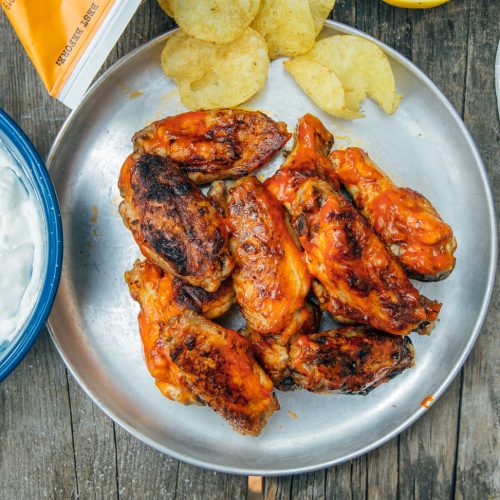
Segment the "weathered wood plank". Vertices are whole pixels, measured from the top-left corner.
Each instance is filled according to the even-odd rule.
[[[71,498],[77,495],[66,370],[44,330],[30,352],[15,371],[0,386],[0,497],[5,498]],[[48,97],[21,45],[2,11],[0,21],[0,105],[22,126],[43,157],[46,153],[67,112],[63,106]]]
[[[45,330],[30,352],[17,368],[0,386],[0,498],[10,499],[55,498],[73,498],[77,496],[77,488],[73,452],[66,372],[59,356],[55,353]]]
[[[452,494],[455,463],[455,455],[461,380],[459,376],[450,386],[445,394],[427,415],[400,436],[399,463],[399,493],[402,498],[450,498]],[[451,2],[437,10],[413,11],[408,13],[412,36],[411,51],[411,60],[434,80],[458,111],[462,112],[466,63],[469,2]]]
[[[499,419],[500,375],[498,362],[500,314],[500,277],[498,272],[488,316],[477,343],[463,370],[463,385],[459,427],[459,440],[455,497],[461,499],[478,498],[491,499],[500,497],[500,476],[498,471],[499,443]],[[494,60],[499,36],[500,2],[470,2],[470,15],[467,62],[468,66],[464,107],[464,119],[477,144],[488,172],[493,191],[498,218],[500,211],[500,136],[497,107],[494,96]]]
[[[69,374],[69,390],[76,476],[78,491],[80,498],[87,499],[112,498],[117,497],[117,490],[116,453],[114,437],[114,424],[92,401]]]

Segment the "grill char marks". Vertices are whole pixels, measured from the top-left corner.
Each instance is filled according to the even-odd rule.
[[[223,109],[219,110],[189,112],[156,121],[133,136],[134,150],[138,153],[152,153],[167,157],[176,163],[182,171],[186,173],[193,182],[201,184],[220,179],[235,179],[251,173],[269,161],[283,146],[291,138],[284,122],[276,122],[261,112],[236,109]]]
[[[382,242],[371,230],[367,222],[344,197],[329,184],[319,179],[309,179],[298,189],[291,205],[294,223],[302,245],[308,256],[309,270],[318,281],[313,286],[323,308],[327,310],[340,322],[348,320],[365,324],[393,334],[407,334],[415,330],[425,332],[430,329],[440,310],[440,305],[421,296],[411,283],[401,267]],[[321,198],[321,202],[317,202],[316,198]]]
[[[292,377],[296,385],[314,392],[334,392],[348,394],[366,394],[382,383],[389,380],[413,365],[414,359],[413,345],[408,337],[400,337],[360,327],[349,327],[308,335],[303,335],[295,339],[290,350],[290,357],[292,369]]]
[[[232,270],[233,262],[228,251],[228,238],[223,219],[208,200],[180,169],[175,163],[163,157],[150,154],[131,154],[121,170],[119,186],[124,199],[120,207],[120,212],[144,255],[162,268],[192,285],[201,287],[208,291],[215,291]]]

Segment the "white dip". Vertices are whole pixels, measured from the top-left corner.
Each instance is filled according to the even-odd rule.
[[[0,352],[5,344],[24,323],[33,309],[38,293],[41,269],[42,251],[42,241],[41,222],[35,202],[28,193],[20,177],[20,170],[17,163],[6,149],[0,139],[0,323]]]

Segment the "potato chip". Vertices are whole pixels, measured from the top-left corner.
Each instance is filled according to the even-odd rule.
[[[361,37],[349,35],[336,35],[318,41],[312,50],[304,56],[310,59],[324,65],[334,71],[341,81],[345,92],[346,107],[354,111],[358,111],[361,102],[367,95],[376,101],[387,113],[392,114],[398,107],[401,97],[395,90],[394,76],[388,59],[384,52],[374,43]]]
[[[237,106],[257,93],[265,84],[269,67],[266,42],[261,35],[251,28],[247,28],[241,37],[229,44],[215,44],[192,37],[180,30],[169,38],[161,56],[162,66],[165,74],[173,79],[178,87],[183,104],[190,109],[208,109]]]
[[[315,30],[316,36],[323,30],[324,23],[335,4],[335,0],[309,0],[310,9],[313,19]]]
[[[358,118],[362,115],[353,111],[346,106],[344,89],[340,80],[334,72],[329,68],[315,61],[310,60],[304,56],[300,56],[283,62],[285,67],[299,85],[315,103],[320,109],[337,117],[348,119]]]
[[[308,51],[313,47],[315,38],[315,28],[309,4],[306,0],[262,0],[259,11],[251,26],[259,32],[265,39],[268,45],[270,59],[274,59],[282,55],[293,56],[302,54]]]
[[[168,0],[168,4],[178,25],[187,33],[192,36],[209,42],[220,43],[228,43],[241,36],[257,14],[261,0]]]
[[[157,0],[158,4],[167,15],[172,18],[174,17],[173,12],[170,6],[169,1],[170,0]]]

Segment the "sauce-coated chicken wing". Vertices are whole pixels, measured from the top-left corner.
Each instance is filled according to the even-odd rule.
[[[394,334],[407,334],[414,330],[426,332],[439,313],[440,305],[421,296],[413,286],[396,260],[349,201],[325,181],[310,179],[301,185],[292,202],[293,223],[306,254],[309,269],[318,281],[313,287],[322,307],[327,310],[340,322],[358,322]]]
[[[166,329],[170,331],[166,341],[172,360],[183,372],[188,383],[200,399],[219,413],[239,432],[244,434],[259,435],[270,416],[280,407],[273,391],[273,383],[255,360],[252,348],[248,340],[236,332],[218,325],[191,311],[186,311],[170,321]]]
[[[185,404],[200,404],[200,400],[191,390],[187,384],[183,373],[171,360],[161,332],[163,324],[186,309],[192,309],[211,318],[217,317],[225,313],[230,307],[234,300],[234,293],[230,278],[226,280],[217,292],[210,293],[200,288],[193,287],[185,284],[179,279],[173,277],[154,264],[147,261],[137,260],[132,269],[125,274],[125,279],[128,285],[132,298],[141,304],[141,309],[138,319],[140,332],[147,366],[161,392],[170,399]]]
[[[397,187],[389,178],[369,157],[364,151],[358,148],[348,148],[344,150],[334,151],[331,156],[334,168],[342,183],[352,196],[355,204],[369,222],[379,236],[383,239],[411,277],[426,281],[433,281],[443,279],[453,270],[455,263],[454,252],[456,248],[456,241],[450,226],[443,221],[430,202],[421,194],[408,188]]]
[[[234,297],[231,283],[228,279],[217,292],[211,293],[185,285],[152,263],[137,261],[134,266],[126,275],[132,297],[140,303],[139,325],[148,367],[162,393],[171,399],[187,404],[207,404],[227,419],[235,429],[244,434],[256,435],[260,433],[270,415],[279,407],[273,391],[273,384],[255,360],[249,342],[236,332],[217,325],[203,316],[214,317],[224,313],[230,306]]]
[[[282,206],[255,177],[250,176],[237,181],[229,191],[227,202],[228,223],[231,231],[230,249],[235,261],[235,269],[232,276],[237,300],[246,323],[246,333],[254,346],[259,359],[276,384],[288,374],[288,346],[290,337],[304,330],[310,331],[315,329],[317,322],[317,315],[312,305],[305,302],[311,283],[311,276],[303,259],[303,255],[294,242],[289,231]]]
[[[338,183],[328,181],[328,175],[335,175],[330,164],[331,174],[325,174],[326,165],[329,134],[317,118],[307,115],[300,120],[295,144],[292,153],[278,173],[266,182],[269,188],[282,202],[287,204],[293,216],[293,224],[306,254],[306,261],[312,275],[318,280],[313,286],[322,307],[330,312],[336,320],[344,322],[358,322],[393,334],[407,334],[416,329],[422,333],[428,332],[440,311],[440,304],[429,300],[419,294],[408,279],[400,265],[372,230],[366,221],[337,189]],[[304,150],[304,164],[300,161]],[[309,171],[305,177],[303,171]]]
[[[208,291],[215,291],[230,274],[233,268],[233,260],[229,253],[227,231],[223,219],[205,196],[201,192],[174,163],[162,157],[149,154],[138,155],[133,153],[127,159],[120,172],[119,186],[121,194],[124,199],[120,205],[120,213],[126,225],[132,233],[143,254],[162,268],[192,285],[201,287]]]
[[[302,335],[293,340],[290,350],[290,359],[292,370],[292,377],[297,386],[316,392],[324,392],[328,391],[347,394],[366,394],[379,385],[389,380],[414,364],[414,349],[409,337],[401,337],[368,330],[363,327],[347,327],[339,329],[326,331],[310,335]]]
[[[198,184],[202,184],[218,179],[236,179],[256,170],[270,160],[290,138],[285,122],[276,122],[261,112],[238,109],[220,109],[220,110],[188,112],[157,121],[135,134],[133,139],[134,151],[140,153],[147,152],[167,157],[176,162],[192,181]]]

